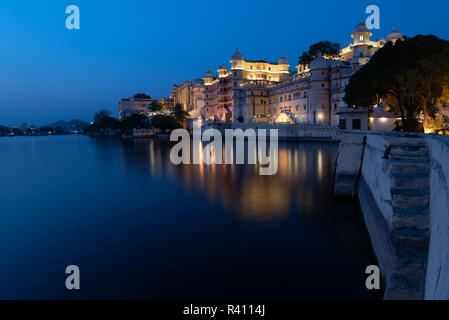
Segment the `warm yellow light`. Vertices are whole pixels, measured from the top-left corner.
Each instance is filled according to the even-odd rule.
[[[288,123],[290,122],[290,118],[287,114],[283,113],[281,113],[277,118],[275,122],[278,123]]]

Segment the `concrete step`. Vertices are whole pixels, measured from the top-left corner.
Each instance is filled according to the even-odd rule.
[[[387,139],[390,146],[393,145],[405,145],[403,144],[412,145],[426,145],[426,143],[424,139],[420,137],[392,137]]]
[[[391,194],[394,195],[402,196],[417,197],[430,196],[430,192],[429,188],[423,187],[425,188],[403,188],[405,189],[393,188],[391,190]]]
[[[426,161],[399,160],[386,160],[387,164],[390,166],[391,170],[390,169],[391,174],[424,174],[428,175],[429,173],[429,163]]]
[[[398,248],[415,249],[426,250],[424,249],[428,248],[430,235],[428,230],[408,229],[394,229],[391,233],[391,237],[393,242]]]
[[[391,223],[393,229],[410,229],[415,228],[421,230],[428,230],[430,223],[430,215],[419,215],[401,214],[397,214],[393,213]]]
[[[409,264],[413,264],[419,266],[424,266],[428,263],[427,262],[428,251],[426,250],[402,248],[396,248],[395,250],[395,254],[397,262],[402,263]]]
[[[409,263],[397,263],[394,267],[393,274],[397,274],[402,276],[406,278],[412,278],[419,281],[424,281],[426,276],[426,266],[424,265],[417,265]]]
[[[416,207],[428,207],[430,202],[430,197],[427,195],[418,196],[414,195],[409,195],[393,194],[392,192],[392,204],[393,208],[402,208],[406,209]]]
[[[429,154],[428,150],[428,146],[425,144],[415,145],[403,144],[391,145],[390,143],[390,150],[389,154],[393,155],[397,155],[420,156],[426,156]]]
[[[412,174],[402,173],[394,173],[390,172],[390,177],[393,178],[402,178],[419,179],[428,178],[429,176],[429,174],[425,172],[421,173]]]
[[[429,156],[427,155],[420,156],[414,155],[399,155],[389,154],[389,160],[394,160],[392,161],[399,160],[403,160],[416,161],[429,162]]]
[[[391,180],[391,184],[392,188],[397,189],[415,189],[424,188],[428,189],[430,186],[428,177],[398,177],[393,176]]]
[[[393,273],[389,278],[387,282],[388,286],[386,289],[384,296],[386,300],[418,300],[422,299],[422,293],[421,295],[422,287],[422,282],[414,279],[413,277],[408,277],[402,274],[398,273]]]
[[[393,206],[393,214],[403,215],[412,216],[428,216],[429,214],[429,207],[427,206],[413,206],[401,207],[397,207]]]

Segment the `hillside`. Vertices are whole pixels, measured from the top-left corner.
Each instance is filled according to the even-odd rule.
[[[48,125],[47,126],[52,128],[53,129],[61,128],[65,131],[67,132],[78,131],[83,131],[88,125],[89,127],[89,123],[86,122],[81,120],[74,119],[70,121],[68,121],[60,120],[55,122]]]

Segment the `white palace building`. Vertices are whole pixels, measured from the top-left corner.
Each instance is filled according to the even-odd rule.
[[[321,124],[339,126],[343,129],[366,130],[370,129],[391,130],[397,117],[378,107],[369,118],[367,110],[357,110],[347,107],[343,100],[345,88],[351,76],[373,56],[375,52],[389,41],[395,41],[402,38],[402,34],[395,29],[384,39],[371,41],[372,34],[363,21],[354,28],[352,35],[353,41],[348,47],[342,49],[338,59],[332,59],[321,56],[313,60],[310,65],[298,65],[294,74],[290,74],[288,60],[282,56],[276,63],[263,60],[246,60],[238,50],[233,54],[230,62],[231,66],[229,72],[226,65],[221,65],[216,76],[209,70],[203,78],[185,82],[182,86],[174,86],[173,92],[174,104],[180,103],[195,118],[214,121]]]

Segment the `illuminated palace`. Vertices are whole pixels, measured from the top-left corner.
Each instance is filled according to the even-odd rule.
[[[347,107],[343,101],[344,90],[352,75],[373,56],[375,52],[389,41],[395,41],[403,37],[395,28],[388,35],[387,40],[371,41],[372,34],[365,24],[362,22],[356,26],[352,35],[353,41],[348,47],[342,49],[338,60],[320,56],[312,61],[310,65],[298,65],[294,73],[290,73],[288,60],[282,56],[276,63],[263,60],[246,60],[238,50],[232,55],[230,71],[226,65],[221,65],[217,71],[217,76],[208,70],[202,80],[188,81],[181,86],[174,86],[173,96],[176,103],[181,103],[186,110],[190,111],[193,118],[201,118],[205,120],[251,122],[288,123],[307,123],[329,125],[337,125],[349,129],[368,130],[368,114],[366,110],[356,110]]]

